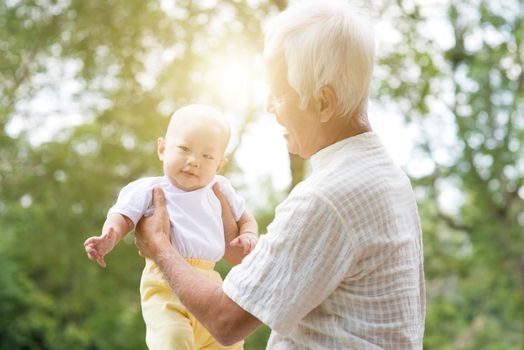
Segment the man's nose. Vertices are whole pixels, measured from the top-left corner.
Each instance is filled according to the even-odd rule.
[[[265,108],[268,113],[275,114],[273,103],[273,99],[271,95],[269,95],[266,100],[266,103]]]

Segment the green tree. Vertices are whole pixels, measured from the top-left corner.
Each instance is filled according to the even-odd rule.
[[[198,96],[203,101],[228,107],[209,75],[223,68],[213,59],[223,53],[234,56],[262,50],[261,22],[286,7],[287,1],[236,2],[178,1],[174,4],[158,1],[9,0],[0,3],[0,213],[0,349],[88,349],[144,349],[144,328],[140,313],[137,288],[142,264],[130,237],[108,257],[109,270],[102,270],[85,259],[82,243],[87,236],[97,232],[121,185],[143,175],[157,174],[161,170],[155,158],[155,138],[161,135],[172,110]],[[380,18],[389,23],[388,32],[400,34],[391,45],[380,45],[374,99],[382,108],[403,116],[406,132],[415,129],[417,148],[405,168],[412,178],[419,201],[424,232],[428,297],[425,349],[524,349],[524,241],[522,236],[524,221],[524,72],[524,11],[519,0],[496,2],[471,0],[449,3],[427,3],[399,0],[374,3]],[[64,93],[81,115],[79,126],[62,127],[51,141],[35,144],[30,137],[57,113],[62,124],[74,119],[66,106],[57,112],[39,109],[35,101],[48,98],[62,101]],[[265,326],[246,340],[246,349],[264,349],[269,331]],[[241,109],[241,131],[261,113],[261,107],[251,102]],[[291,158],[292,186],[304,177],[305,162]],[[273,218],[272,206],[256,214],[263,229]],[[271,192],[267,198],[276,204],[284,194]],[[16,123],[30,125],[13,136]],[[225,274],[229,266],[220,263],[219,270]],[[227,171],[238,172],[233,161]]]
[[[524,9],[520,1],[487,2],[468,0],[439,6],[399,0],[393,7],[383,7],[384,15],[394,13],[392,25],[401,35],[401,45],[394,45],[381,56],[379,71],[381,77],[377,95],[382,104],[402,115],[407,126],[416,125],[419,135],[414,159],[408,164],[420,202],[424,230],[428,300],[425,349],[524,349],[523,227],[524,221],[524,162],[523,158],[524,120]]]
[[[202,75],[213,56],[220,52],[237,52],[246,48],[256,52],[261,45],[260,22],[274,6],[262,1],[256,9],[235,1],[224,1],[211,6],[205,1],[180,1],[170,7],[166,1],[39,1],[23,0],[1,2],[0,7],[0,78],[0,212],[2,273],[0,293],[2,348],[75,349],[140,349],[144,348],[144,328],[139,306],[138,286],[142,263],[130,236],[108,257],[109,269],[102,270],[86,259],[82,243],[87,236],[98,232],[108,209],[121,186],[135,178],[161,172],[160,163],[156,160],[155,141],[164,131],[168,117],[176,107],[198,97],[205,102],[223,105],[219,95],[208,84],[208,77]],[[60,129],[51,141],[33,144],[30,136],[50,118],[54,111],[40,111],[30,105],[36,100],[49,96],[58,100],[66,93],[81,115],[81,125]],[[263,348],[269,331],[263,328],[248,341],[252,349]],[[32,125],[14,138],[9,130],[15,123]],[[247,111],[246,123],[257,116],[255,111]],[[59,111],[63,116],[61,122],[68,123],[67,112]]]

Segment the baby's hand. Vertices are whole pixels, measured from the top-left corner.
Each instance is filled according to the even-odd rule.
[[[106,255],[113,249],[117,242],[116,234],[113,228],[109,228],[108,232],[100,236],[94,236],[87,239],[84,243],[84,245],[88,258],[97,262],[101,266],[105,268],[107,265],[104,260],[104,256]]]
[[[251,232],[247,232],[241,234],[235,238],[235,239],[230,242],[230,246],[235,247],[233,246],[243,247],[243,251],[245,255],[249,253],[253,250],[255,246],[258,241],[258,237],[255,233]]]

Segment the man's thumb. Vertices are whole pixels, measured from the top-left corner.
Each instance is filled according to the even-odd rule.
[[[227,201],[225,197],[220,188],[220,186],[218,182],[212,186],[212,188],[215,194],[219,200],[223,207],[226,203],[227,205]]]
[[[153,190],[153,204],[155,209],[157,209],[165,206],[165,199],[164,194],[162,189],[158,187],[155,187]]]

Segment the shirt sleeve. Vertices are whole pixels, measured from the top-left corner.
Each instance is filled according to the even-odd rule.
[[[121,189],[116,202],[109,210],[107,216],[108,216],[114,213],[118,213],[126,216],[131,220],[135,226],[151,205],[152,197],[151,185],[144,179],[139,179],[127,185]]]
[[[245,202],[244,198],[237,194],[230,182],[226,177],[222,176],[217,176],[217,182],[219,183],[221,192],[224,194],[231,208],[235,221],[238,221],[244,212],[245,210]]]
[[[347,273],[352,261],[352,244],[349,233],[343,225],[339,213],[331,202],[310,192],[291,195],[277,207],[274,220],[268,228],[267,234],[262,236],[254,250],[238,265],[232,269],[224,281],[223,288],[224,292],[241,307],[282,335],[289,334],[305,316],[326,299],[339,284]]]

